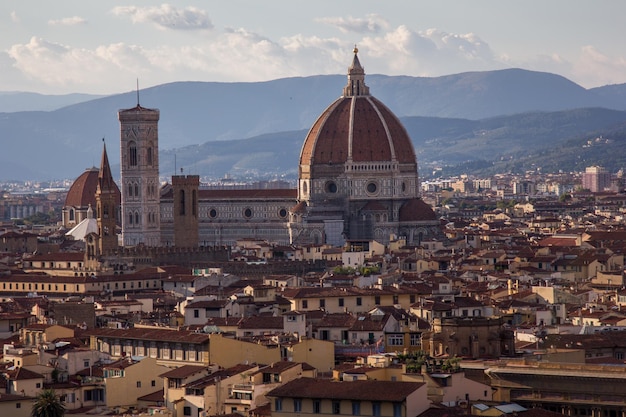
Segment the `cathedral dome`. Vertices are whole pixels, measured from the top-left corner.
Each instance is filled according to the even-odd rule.
[[[380,101],[369,94],[369,89],[364,82],[364,72],[355,50],[354,58],[348,74],[348,85],[344,88],[343,95],[330,105],[317,119],[308,133],[303,145],[300,158],[300,165],[330,164],[384,162],[392,162],[416,164],[416,159],[411,139],[397,117]]]
[[[69,207],[86,207],[90,205],[95,207],[96,201],[95,195],[98,183],[99,170],[95,167],[86,170],[74,181],[67,194],[64,206]]]

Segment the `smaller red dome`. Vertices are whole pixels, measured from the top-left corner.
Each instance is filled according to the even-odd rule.
[[[436,214],[429,205],[419,198],[416,198],[409,200],[403,204],[399,211],[399,222],[430,221],[437,220],[437,216]]]
[[[67,207],[71,206],[76,207],[86,207],[90,205],[95,208],[96,202],[95,195],[98,183],[98,178],[99,170],[95,168],[88,169],[76,179],[68,191],[64,205]]]
[[[304,213],[306,210],[307,205],[305,201],[302,201],[298,203],[293,207],[291,208],[291,212],[294,213]]]

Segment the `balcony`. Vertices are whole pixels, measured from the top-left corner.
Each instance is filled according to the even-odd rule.
[[[225,404],[235,404],[246,405],[250,406],[253,402],[254,386],[250,384],[234,384],[231,390],[229,397],[225,400]]]

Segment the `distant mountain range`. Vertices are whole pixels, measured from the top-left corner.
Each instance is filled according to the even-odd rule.
[[[626,138],[626,84],[586,89],[558,75],[515,69],[497,71],[466,73],[434,78],[372,75],[365,77],[371,92],[401,118],[415,144],[423,177],[427,177],[432,167],[443,167],[450,173],[460,170],[482,172],[525,169],[540,164],[543,168],[570,169],[591,164],[602,164],[612,169],[626,165],[622,143]],[[186,172],[218,178],[224,175],[266,177],[286,176],[295,177],[300,149],[307,130],[321,112],[340,95],[346,76],[328,75],[249,83],[177,82],[140,90],[141,106],[160,109],[159,125],[161,174],[166,177],[182,167]],[[119,164],[119,125],[116,111],[137,105],[137,96],[135,91],[98,98],[87,96],[44,96],[25,93],[0,93],[0,109],[11,109],[11,102],[21,104],[15,109],[32,109],[0,113],[0,180],[75,178],[86,168],[98,165],[104,136],[112,165]],[[598,137],[606,139],[588,147],[587,142]],[[64,100],[86,100],[63,106],[60,97]]]

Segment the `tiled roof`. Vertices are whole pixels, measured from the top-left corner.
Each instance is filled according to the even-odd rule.
[[[266,396],[277,397],[301,398],[339,399],[348,400],[399,402],[403,401],[412,393],[425,384],[413,382],[381,381],[375,380],[340,382],[332,382],[328,380],[307,378],[300,378],[286,383],[270,391]]]
[[[42,379],[45,377],[40,374],[21,367],[19,367],[14,369],[5,371],[8,375],[10,379],[15,380],[38,379]]]
[[[347,313],[330,313],[325,315],[319,322],[314,325],[318,328],[329,327],[351,327],[354,323],[356,321],[356,317],[354,315]]]
[[[376,317],[371,315],[363,316],[359,316],[354,322],[348,331],[382,331],[390,317],[390,315],[386,314],[382,318]]]
[[[538,242],[538,245],[543,247],[548,246],[552,246],[573,247],[577,246],[577,238],[564,238],[548,237]]]
[[[284,330],[284,321],[283,317],[265,316],[251,316],[245,318],[241,320],[238,326],[239,329],[269,329]]]
[[[199,308],[212,309],[220,309],[228,304],[229,300],[204,300],[200,301],[197,301],[190,303],[185,306],[185,309]]]
[[[257,199],[261,200],[274,199],[291,199],[295,200],[297,196],[297,189],[286,188],[288,189],[199,189],[199,200],[224,200],[239,199],[248,200]]]
[[[163,402],[164,400],[164,389],[160,389],[160,390],[154,392],[137,398],[138,401],[151,402]]]
[[[0,396],[0,402],[24,402],[33,399],[33,397],[21,395],[22,394],[16,395],[18,394],[10,394],[2,393]]]
[[[81,252],[54,252],[56,253],[41,254],[37,254],[25,259],[31,261],[66,261],[70,262],[72,261],[79,262],[84,260],[85,254]]]
[[[257,366],[243,364],[239,364],[224,370],[217,371],[205,377],[199,379],[195,381],[189,383],[185,385],[186,388],[195,389],[202,389],[208,386],[214,385],[218,381],[222,379],[226,378],[245,372],[256,367]]]
[[[186,365],[173,369],[158,376],[162,377],[181,379],[202,371],[208,369],[204,366]]]
[[[399,222],[424,221],[428,221],[437,220],[437,216],[429,205],[419,198],[415,198],[410,200],[403,204],[399,211]]]
[[[286,370],[294,367],[300,365],[300,363],[287,361],[279,361],[269,365],[261,368],[251,375],[262,373],[272,373],[277,374],[285,371]]]
[[[209,339],[209,335],[195,332],[179,330],[170,330],[150,328],[135,328],[123,329],[99,328],[89,330],[85,332],[85,336],[92,336],[124,339],[145,340],[171,342],[198,343],[208,343]]]

